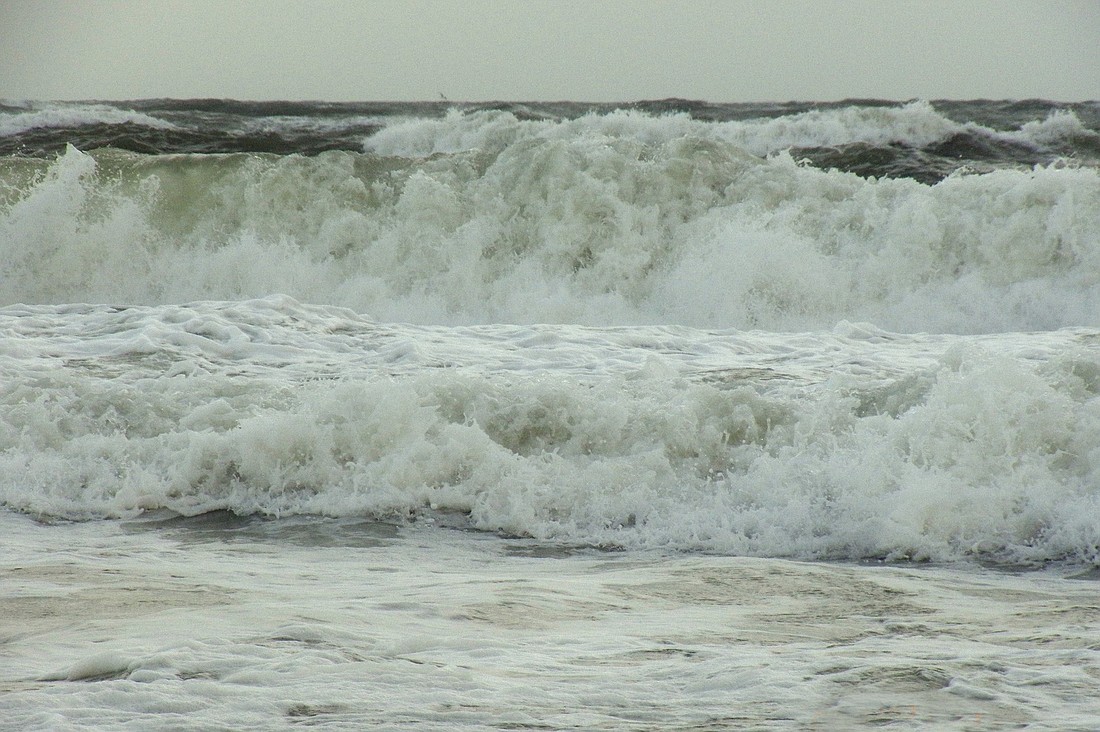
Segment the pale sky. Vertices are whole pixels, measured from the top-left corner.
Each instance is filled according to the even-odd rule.
[[[844,98],[1044,98],[1063,101],[1100,100],[1100,0],[3,0],[0,9],[0,99],[127,99],[161,97],[359,101],[448,99],[452,101],[624,101],[678,97],[714,101],[834,100]]]

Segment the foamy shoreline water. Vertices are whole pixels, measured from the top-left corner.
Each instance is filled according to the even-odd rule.
[[[1100,712],[1093,690],[1100,663],[1095,647],[1098,611],[1094,584],[1042,574],[976,573],[971,569],[866,567],[695,555],[600,553],[444,530],[303,519],[248,526],[234,520],[137,525],[96,523],[38,526],[8,513],[1,518],[11,553],[3,559],[6,668],[2,680],[6,729],[233,728],[279,729],[304,724],[340,729],[486,729],[540,727],[610,729],[831,729],[889,723],[945,729],[1088,729]]]

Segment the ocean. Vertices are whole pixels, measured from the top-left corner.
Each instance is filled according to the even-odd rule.
[[[1035,100],[716,104],[672,99],[628,104],[319,103],[192,100],[0,103],[0,730],[585,730],[1100,729],[1100,104]]]

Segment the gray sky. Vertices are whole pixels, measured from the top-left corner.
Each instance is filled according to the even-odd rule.
[[[163,0],[4,0],[0,12],[0,99],[97,99],[221,97],[243,99],[392,100],[538,100],[618,101],[679,97],[719,101],[831,100],[849,97],[912,98],[1046,98],[1065,101],[1100,99],[1100,0]]]

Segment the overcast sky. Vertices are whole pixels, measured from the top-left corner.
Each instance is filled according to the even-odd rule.
[[[0,99],[128,99],[149,97],[328,100],[523,100],[619,101],[679,97],[717,101],[829,100],[852,97],[909,98],[1045,98],[1065,101],[1100,100],[1100,0],[138,0],[0,0]]]

